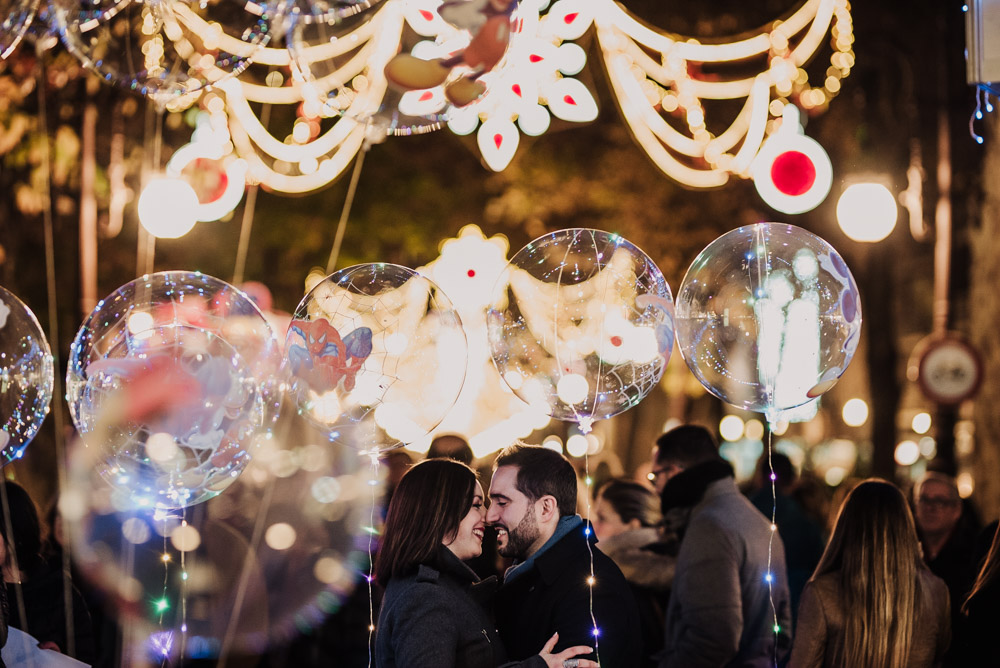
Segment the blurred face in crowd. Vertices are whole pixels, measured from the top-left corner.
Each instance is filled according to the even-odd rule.
[[[664,488],[669,480],[676,475],[684,470],[681,466],[675,464],[668,461],[659,462],[654,459],[651,471],[647,477],[653,485],[658,495],[662,493]]]
[[[474,495],[468,512],[461,522],[455,535],[450,540],[446,540],[442,543],[447,547],[461,560],[468,560],[480,555],[482,551],[482,544],[485,528],[485,521],[486,511],[484,503],[485,496],[481,485],[477,482],[475,486]]]
[[[934,480],[928,480],[921,485],[916,502],[916,522],[922,532],[929,535],[948,533],[954,528],[961,514],[961,501],[955,489],[944,483]]]
[[[534,502],[516,488],[518,468],[514,466],[501,466],[493,474],[490,489],[490,507],[486,517],[487,521],[497,531],[497,545],[499,554],[503,556],[523,560],[532,554],[541,544],[541,532],[538,524],[536,507],[541,500]]]
[[[603,495],[599,495],[592,509],[592,523],[594,531],[599,541],[607,539],[633,529],[640,528],[640,523],[638,519],[634,519],[627,523],[623,521],[621,517],[612,504],[605,499]]]

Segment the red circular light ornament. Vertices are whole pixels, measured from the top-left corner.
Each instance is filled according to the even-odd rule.
[[[832,183],[832,165],[826,152],[818,142],[802,133],[798,110],[794,105],[785,104],[781,126],[764,143],[750,167],[755,186],[762,199],[775,210],[790,214],[804,213],[818,206],[828,196]]]
[[[811,159],[804,153],[792,150],[784,152],[775,157],[771,165],[770,178],[779,192],[789,196],[800,196],[808,192],[815,183],[816,179],[816,169]]]

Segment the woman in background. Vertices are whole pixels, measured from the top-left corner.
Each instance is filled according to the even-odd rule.
[[[663,649],[665,624],[665,609],[675,571],[676,551],[672,551],[668,543],[663,542],[656,528],[660,521],[659,500],[655,492],[643,485],[627,479],[612,479],[598,489],[591,514],[593,527],[601,550],[619,566],[635,596],[639,609],[643,647],[644,667],[656,666],[656,661],[651,657]]]
[[[495,579],[481,581],[463,561],[480,555],[485,527],[485,495],[471,467],[449,459],[431,459],[416,464],[402,476],[390,503],[375,568],[375,579],[385,590],[377,628],[375,652],[376,668],[493,668],[502,664],[507,657],[487,608],[496,585]],[[565,659],[582,668],[599,668],[595,662],[573,657],[592,652],[589,646],[571,647],[557,654],[551,653],[557,641],[557,633],[547,642],[537,657],[505,666],[541,666],[563,668]]]
[[[70,653],[70,644],[67,637],[67,619],[64,595],[65,582],[61,567],[49,570],[42,555],[42,532],[37,508],[25,489],[12,481],[2,482],[2,502],[0,511],[0,566],[5,584],[9,626],[19,629],[36,638],[43,649],[52,649],[64,653]],[[72,605],[73,639],[71,655],[87,664],[94,664],[95,646],[90,616],[85,603],[78,590],[71,585],[70,598]]]
[[[912,515],[903,494],[887,481],[872,479],[861,483],[848,494],[816,571],[803,590],[790,662],[790,668],[861,666],[876,668],[928,668],[939,665],[950,640],[950,611],[947,587],[943,581],[929,572],[923,561]]]

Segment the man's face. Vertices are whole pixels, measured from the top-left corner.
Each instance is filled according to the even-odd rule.
[[[656,490],[657,494],[662,494],[664,488],[670,479],[685,469],[682,467],[670,462],[659,462],[654,459],[651,471],[647,477],[653,484]]]
[[[498,551],[501,556],[519,559],[524,559],[531,555],[538,546],[540,532],[537,521],[535,504],[516,488],[518,468],[513,466],[501,466],[493,474],[489,495],[492,501],[485,520],[496,529]]]
[[[960,499],[954,489],[947,485],[935,480],[928,480],[921,486],[919,495],[916,501],[916,521],[921,530],[926,533],[943,533],[950,532],[957,522],[961,514],[961,504]]]

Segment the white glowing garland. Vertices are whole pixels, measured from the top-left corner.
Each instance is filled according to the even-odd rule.
[[[523,0],[517,8],[509,50],[495,70],[481,77],[489,89],[481,99],[465,107],[448,111],[449,129],[459,134],[477,133],[477,143],[488,167],[501,172],[515,156],[521,133],[538,136],[547,130],[552,116],[571,122],[587,122],[597,117],[597,105],[585,84],[572,77],[586,66],[585,52],[573,42],[594,24],[609,78],[623,115],[638,142],[664,174],[689,187],[708,188],[724,185],[733,174],[749,179],[751,164],[792,98],[804,109],[823,108],[835,96],[854,63],[852,28],[847,0],[809,0],[786,20],[753,37],[724,44],[700,44],[696,40],[672,37],[643,25],[612,0],[558,0],[549,7],[547,0]],[[289,85],[269,87],[232,79],[222,83],[234,146],[249,165],[249,177],[278,192],[301,193],[318,189],[340,176],[371,134],[370,124],[388,87],[382,70],[399,48],[404,20],[419,34],[438,40],[419,44],[417,50],[432,50],[451,39],[450,28],[436,13],[441,0],[385,0],[359,28],[331,43],[308,48],[308,59],[320,60],[357,52],[335,72],[313,82],[297,75]],[[315,116],[343,114],[326,133],[304,143],[282,141],[269,133],[247,102],[306,104]],[[702,80],[689,76],[689,64],[728,64],[754,58],[767,62],[757,75],[729,80]],[[746,99],[740,112],[723,132],[711,134],[702,100]],[[810,87],[803,67],[820,47],[832,23],[835,50],[822,87]],[[254,51],[254,62],[276,66],[292,64],[286,49],[259,48]],[[345,109],[325,109],[316,103],[323,90],[346,90]],[[683,113],[684,127],[680,130],[667,120],[673,112]]]

